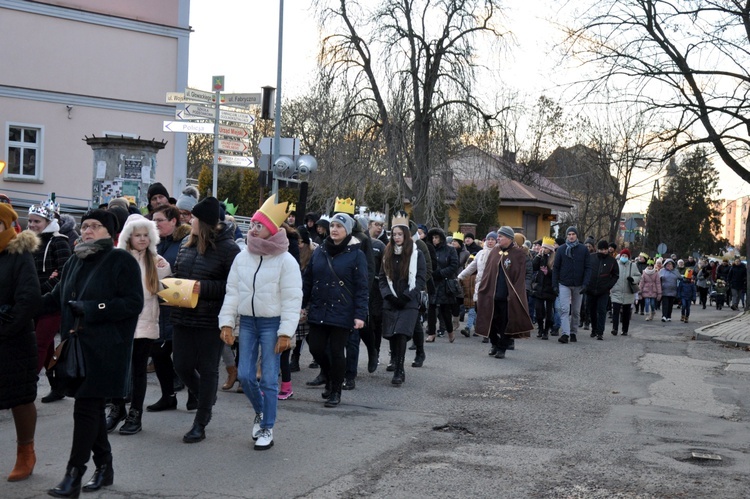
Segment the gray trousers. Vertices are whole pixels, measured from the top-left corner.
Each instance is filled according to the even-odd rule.
[[[580,310],[583,297],[580,293],[582,286],[567,287],[561,284],[559,287],[560,311],[562,335],[577,334],[578,326],[580,318]]]

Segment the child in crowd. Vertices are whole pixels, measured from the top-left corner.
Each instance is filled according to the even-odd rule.
[[[715,290],[716,310],[722,310],[725,300],[727,288],[726,282],[722,279],[717,279],[714,292]]]
[[[690,312],[690,306],[696,299],[697,289],[693,279],[693,269],[687,269],[679,286],[678,294],[681,301],[682,310],[681,321],[685,323],[688,323]]]

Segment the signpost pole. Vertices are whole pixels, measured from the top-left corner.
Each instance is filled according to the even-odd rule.
[[[277,68],[277,83],[274,128],[275,126],[272,156],[272,164],[273,166],[280,155],[280,144],[281,108],[282,78],[282,52],[283,30],[283,18],[284,0],[279,0],[279,22],[278,45]],[[273,180],[272,191],[276,203],[280,202],[279,201],[278,193],[279,183],[277,178],[272,169]]]
[[[224,76],[214,76],[212,79],[212,88],[215,92],[215,107],[214,130],[214,148],[213,161],[212,196],[217,197],[218,195],[218,167],[219,143],[220,135],[219,137],[220,99],[220,94],[223,89],[224,83]]]

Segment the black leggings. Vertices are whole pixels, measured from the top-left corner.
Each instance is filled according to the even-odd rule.
[[[349,337],[350,329],[346,328],[324,325],[310,324],[310,330],[307,339],[310,350],[314,358],[321,368],[322,372],[332,383],[332,387],[339,390],[344,380],[345,368],[345,350]]]
[[[439,313],[446,329],[449,333],[453,332],[452,313],[452,309],[453,305],[449,304],[430,304],[428,311],[428,335],[436,335],[437,315]]]
[[[291,382],[290,356],[292,351],[291,349],[285,351],[281,353],[280,359],[280,363],[281,377],[282,382]]]
[[[613,312],[613,330],[617,332],[620,321],[622,324],[622,333],[628,333],[631,315],[632,304],[623,304],[612,302]]]
[[[539,332],[549,332],[551,329],[553,324],[554,306],[555,299],[543,299],[535,296],[536,318]],[[588,318],[588,310],[586,314]]]
[[[142,413],[147,386],[147,366],[153,340],[146,338],[136,338],[133,343],[133,349],[131,361],[131,380],[132,384],[131,409],[135,409]],[[116,398],[111,401],[116,405],[125,406],[125,399],[118,399]]]
[[[172,340],[151,343],[151,357],[153,361],[155,372],[161,388],[162,396],[167,398],[174,395],[174,365],[172,359]]]

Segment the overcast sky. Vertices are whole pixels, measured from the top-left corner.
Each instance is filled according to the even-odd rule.
[[[190,24],[194,31],[190,37],[189,85],[194,88],[209,90],[213,75],[225,75],[225,91],[233,93],[260,92],[262,85],[276,86],[279,15],[279,1],[215,0],[191,0]],[[515,35],[518,46],[511,51],[507,64],[513,69],[504,73],[504,84],[513,86],[532,103],[541,93],[554,98],[559,98],[559,90],[555,85],[560,79],[559,69],[554,68],[555,57],[546,53],[559,35],[544,19],[553,14],[556,3],[550,0],[510,1],[513,7],[506,15]],[[286,0],[284,14],[283,66],[282,93],[284,97],[294,96],[304,91],[314,68],[318,39],[317,24],[309,8],[310,0]],[[720,171],[720,186],[723,190],[723,197],[733,199],[750,193],[750,187],[717,160],[716,164]],[[652,183],[643,187],[641,200],[628,204],[627,210],[644,211],[650,198]]]

